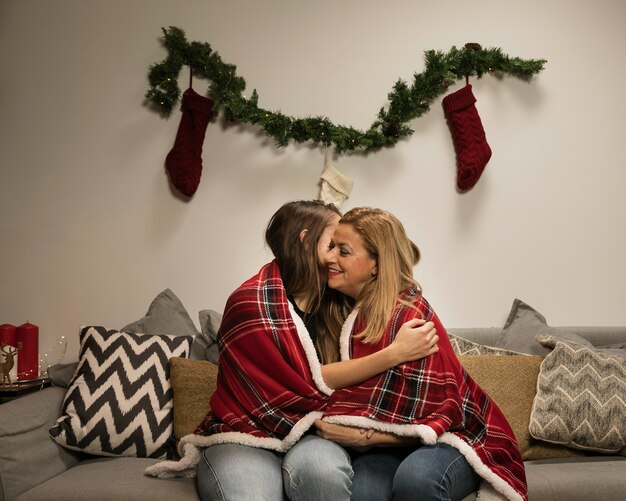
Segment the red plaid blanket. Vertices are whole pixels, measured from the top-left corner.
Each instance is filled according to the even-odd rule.
[[[215,441],[235,442],[281,451],[287,451],[323,413],[331,390],[323,382],[320,365],[312,342],[301,320],[287,299],[278,267],[274,261],[262,268],[258,274],[242,284],[230,297],[226,305],[218,336],[220,359],[216,390],[210,401],[211,410],[194,433],[214,437]]]
[[[443,327],[426,301],[414,290],[405,292],[404,298],[414,303],[418,311],[404,306],[397,308],[379,345],[364,345],[352,337],[365,327],[352,313],[343,330],[341,340],[342,359],[360,357],[391,343],[402,323],[418,315],[435,323],[439,337],[439,352],[425,359],[396,367],[359,385],[334,392],[324,384],[314,346],[302,322],[287,299],[277,265],[273,262],[266,265],[232,294],[227,302],[219,334],[220,356],[217,390],[211,398],[211,410],[193,434],[182,438],[178,446],[182,457],[179,462],[165,461],[146,469],[147,474],[161,477],[194,475],[200,452],[199,448],[221,443],[236,443],[286,452],[321,417],[330,422],[349,424],[418,437],[425,443],[446,442],[460,450],[479,475],[499,493],[509,499],[527,499],[524,469],[513,433],[501,412],[463,369],[455,355]]]
[[[527,491],[524,467],[514,434],[501,411],[462,367],[451,345],[444,327],[426,300],[414,288],[403,292],[402,298],[416,307],[417,311],[406,306],[396,308],[383,337],[377,345],[364,344],[353,337],[364,330],[365,324],[358,319],[357,311],[352,313],[344,326],[341,338],[341,359],[358,358],[374,352],[391,343],[402,324],[412,318],[419,317],[434,322],[439,338],[439,352],[424,359],[398,366],[355,386],[333,392],[325,410],[324,421],[388,431],[403,436],[419,436],[424,443],[444,442],[456,447],[467,459],[477,473],[499,493],[510,499],[527,499]]]

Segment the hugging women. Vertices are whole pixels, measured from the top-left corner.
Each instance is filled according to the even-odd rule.
[[[341,216],[335,208],[316,201],[288,202],[271,217],[265,238],[275,258],[233,292],[227,302],[219,334],[220,360],[216,391],[210,401],[211,409],[196,431],[179,441],[180,460],[161,462],[146,471],[155,476],[196,475],[202,499],[431,499],[436,492],[439,499],[461,499],[479,487],[505,499],[527,499],[524,468],[514,435],[502,413],[463,369],[452,349],[445,330],[414,279],[413,268],[420,256],[397,217],[380,209],[356,208]]]

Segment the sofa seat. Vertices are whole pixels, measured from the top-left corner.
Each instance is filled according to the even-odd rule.
[[[199,501],[194,478],[157,479],[144,474],[145,468],[162,460],[142,458],[105,458],[86,459],[62,473],[32,488],[16,498],[17,501],[71,501],[75,500],[108,501],[115,499],[127,501],[139,500],[164,501]]]
[[[146,476],[142,471],[159,460],[138,458],[97,458],[87,460],[17,497],[17,501],[70,501],[77,500],[104,501],[115,499],[130,501],[149,500],[199,501],[194,478],[157,479]],[[525,461],[529,492],[529,500],[546,501],[587,501],[591,499],[619,499],[626,490],[626,457],[612,456],[608,457],[592,456]],[[466,496],[463,501],[476,500],[476,495]],[[115,486],[113,491],[110,486]]]
[[[588,456],[584,457],[558,458],[524,461],[528,483],[528,494],[529,500],[546,501],[582,501],[626,498],[626,457],[620,456]]]

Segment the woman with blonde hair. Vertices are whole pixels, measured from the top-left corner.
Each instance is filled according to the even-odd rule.
[[[403,226],[393,214],[380,209],[356,208],[346,213],[341,219],[332,239],[332,250],[327,254],[328,286],[354,298],[356,306],[344,324],[340,340],[341,360],[357,360],[385,349],[394,341],[400,325],[414,317],[433,322],[439,339],[437,350],[425,358],[401,364],[352,387],[335,391],[331,396],[322,419],[315,422],[318,435],[355,449],[352,463],[354,474],[351,490],[354,500],[403,500],[428,499],[459,500],[478,488],[512,500],[523,500],[527,497],[524,468],[514,435],[504,415],[460,365],[443,326],[426,300],[413,276],[413,268],[419,260],[419,249],[407,236]]]

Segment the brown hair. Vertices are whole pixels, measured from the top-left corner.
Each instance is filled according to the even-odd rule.
[[[359,315],[365,318],[367,326],[360,336],[365,343],[375,343],[379,341],[397,303],[399,294],[408,287],[415,286],[421,291],[420,287],[413,277],[413,267],[418,263],[420,256],[419,249],[408,237],[402,224],[394,215],[381,209],[361,207],[352,209],[341,218],[340,224],[348,224],[359,234],[370,257],[376,260],[378,272],[376,276],[364,286],[359,296],[356,300],[360,307]]]
[[[317,349],[322,359],[322,364],[337,361],[339,357],[338,352],[340,330],[348,312],[348,300],[341,294],[326,288],[325,268],[320,262],[318,254],[318,243],[324,231],[329,224],[333,215],[341,215],[340,211],[332,204],[327,204],[318,200],[287,202],[271,218],[265,231],[265,240],[275,257],[280,270],[287,296],[306,293],[309,297],[308,306],[308,314],[317,314],[319,318],[318,325],[318,334],[315,339]],[[307,230],[301,241],[300,236],[303,230]]]

